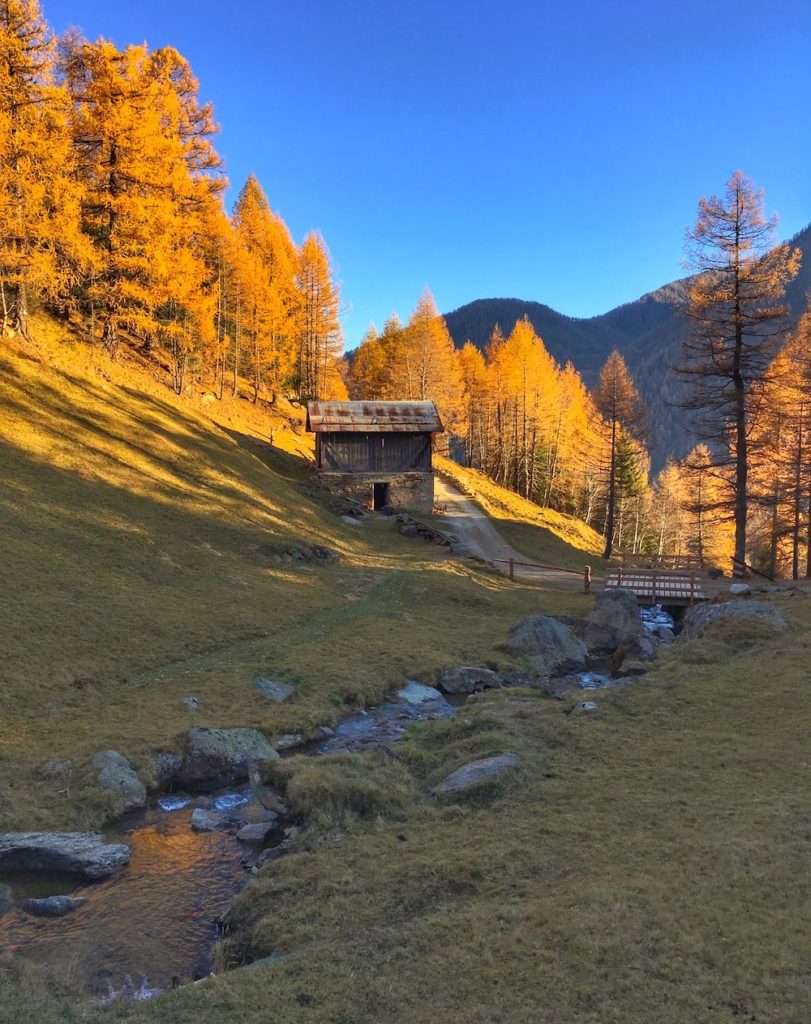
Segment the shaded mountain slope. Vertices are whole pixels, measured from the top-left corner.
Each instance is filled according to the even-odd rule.
[[[568,317],[541,303],[512,298],[478,299],[444,315],[455,345],[460,346],[468,340],[484,350],[497,323],[507,335],[522,316],[527,315],[551,354],[561,363],[572,361],[589,385],[593,384],[608,354],[616,347],[621,351],[651,410],[650,448],[655,470],[662,467],[668,455],[682,457],[693,444],[686,426],[686,414],[671,405],[676,393],[676,383],[667,368],[677,361],[687,325],[682,309],[686,279],[673,282],[604,314],[589,318]],[[802,269],[786,294],[794,317],[802,311],[811,282],[811,229],[810,225],[791,240],[803,253]]]

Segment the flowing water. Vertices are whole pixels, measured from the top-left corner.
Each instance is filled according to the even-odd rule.
[[[191,805],[167,813],[156,807],[127,829],[107,833],[108,840],[128,843],[132,860],[123,872],[92,885],[50,873],[36,875],[10,874],[3,878],[19,898],[63,894],[86,897],[88,902],[60,919],[34,917],[18,906],[1,918],[2,947],[49,966],[59,976],[102,998],[119,992],[139,999],[210,972],[209,952],[217,937],[217,921],[250,876],[242,862],[247,849],[227,832],[198,833],[191,830]]]
[[[98,998],[149,998],[158,992],[206,975],[211,969],[210,952],[218,937],[218,921],[248,879],[258,848],[244,846],[228,831],[197,833],[190,828],[194,799],[176,793],[161,798],[148,810],[106,833],[107,840],[126,843],[131,849],[131,864],[120,873],[93,885],[54,874],[0,873],[0,883],[11,884],[18,906],[0,916],[0,947],[50,967],[59,977],[78,986]],[[449,717],[455,712],[449,702],[436,691],[412,683],[400,701],[387,701],[377,709],[351,714],[340,723],[332,737],[309,745],[300,753],[320,755],[380,747],[398,740],[409,726],[420,720]],[[88,902],[61,918],[34,917],[19,906],[25,898],[67,894],[87,898]],[[248,790],[217,795],[214,808],[223,811],[241,810],[249,819],[251,808],[259,809]],[[282,839],[281,829],[269,842],[270,847]]]

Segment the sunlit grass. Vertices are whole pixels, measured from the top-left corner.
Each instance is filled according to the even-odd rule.
[[[480,471],[460,465],[444,457],[436,457],[435,463],[439,472],[466,494],[470,495],[496,522],[497,528],[507,542],[530,560],[582,569],[584,554],[596,557],[602,552],[604,541],[598,533],[580,520],[549,508],[544,508],[497,484]]]
[[[151,748],[173,746],[191,725],[255,725],[272,735],[333,723],[351,703],[371,704],[412,675],[432,681],[439,670],[455,662],[493,661],[505,629],[529,609],[553,597],[448,557],[441,549],[399,536],[392,520],[371,520],[359,529],[348,526],[312,498],[308,465],[285,454],[309,442],[289,425],[295,409],[261,412],[249,402],[181,401],[135,364],[114,365],[44,319],[38,326],[53,334],[48,350],[8,345],[0,355],[3,490],[0,496],[0,585],[8,599],[0,661],[4,686],[0,696],[0,828],[63,827],[101,822],[106,806],[87,765],[99,748],[114,747],[147,770]],[[272,707],[251,686],[257,674],[279,675],[299,686],[295,701]],[[340,554],[340,563],[324,567],[285,561],[284,551],[301,543],[326,545]],[[69,793],[58,792],[40,767],[54,757],[72,761]],[[192,713],[182,701],[194,694],[202,706]]]

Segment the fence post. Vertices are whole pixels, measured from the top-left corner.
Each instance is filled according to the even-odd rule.
[[[511,557],[509,560],[509,578],[514,581],[514,561]]]
[[[591,566],[587,565],[584,569],[584,593],[590,593],[591,577]]]

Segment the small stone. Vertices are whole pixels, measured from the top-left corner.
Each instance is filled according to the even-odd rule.
[[[274,819],[267,821],[246,824],[239,829],[236,836],[239,841],[250,844],[259,844],[264,843],[275,828],[275,814]]]
[[[363,525],[361,520],[352,516],[348,515],[341,516],[342,521],[348,525],[352,526],[359,527]]]
[[[477,760],[458,768],[432,789],[433,793],[439,795],[463,792],[500,781],[513,769],[519,764],[519,758],[515,753],[508,752],[503,754]]]
[[[748,583],[732,583],[729,588],[729,592],[734,596],[745,596],[751,594],[752,590],[751,586]]]
[[[575,706],[574,710],[579,713],[583,713],[597,710],[599,706],[597,702],[591,700],[587,700],[579,703]]]
[[[254,681],[254,686],[264,697],[280,703],[286,700],[296,692],[296,688],[292,685],[265,677],[259,677]]]
[[[194,695],[183,698],[182,703],[186,706],[191,709],[198,709],[201,705],[201,701]]]
[[[191,826],[193,831],[200,832],[211,832],[218,831],[227,827],[228,822],[222,815],[215,811],[202,808],[195,808],[191,817]]]
[[[326,740],[335,737],[335,730],[327,726],[318,726],[313,733],[313,739],[317,741]]]
[[[33,915],[45,917],[61,917],[88,903],[88,899],[84,897],[72,897],[65,895],[57,895],[43,898],[31,898],[26,900],[23,905],[24,909]]]

